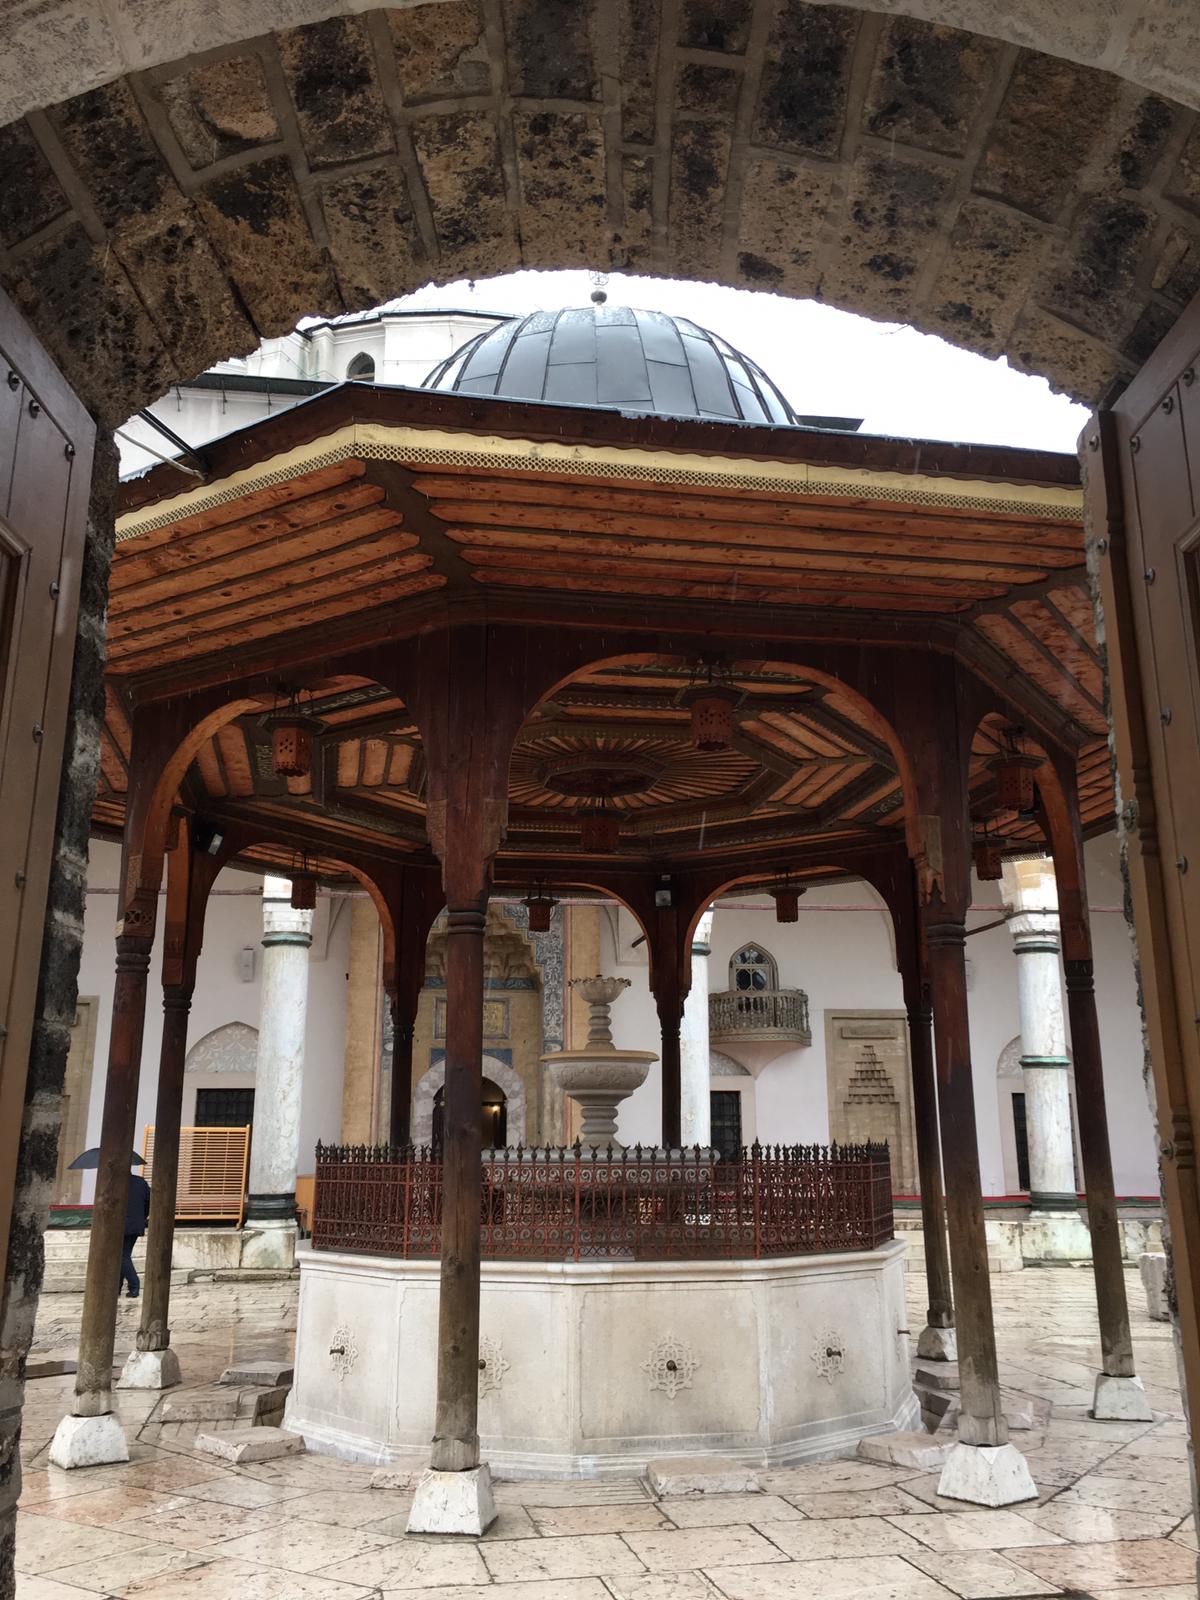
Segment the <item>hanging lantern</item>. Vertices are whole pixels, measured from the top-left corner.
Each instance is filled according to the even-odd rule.
[[[704,751],[722,750],[730,747],[735,731],[735,710],[745,696],[735,688],[729,669],[712,663],[701,663],[694,672],[691,684],[679,697],[678,703],[690,710],[692,743],[696,749]]]
[[[271,734],[272,771],[277,778],[306,777],[311,771],[314,736],[324,727],[323,722],[300,709],[297,696],[293,691],[286,709],[271,714],[263,720],[263,726]]]
[[[772,888],[771,892],[775,901],[776,919],[777,923],[794,923],[798,921],[798,905],[800,897],[805,891],[801,888],[785,883]]]
[[[611,854],[617,850],[619,841],[619,818],[602,807],[598,810],[585,812],[582,816],[580,830],[580,845],[585,852],[596,854]]]
[[[292,873],[290,903],[293,910],[311,911],[315,909],[316,904],[318,881],[314,873],[304,870]]]
[[[548,891],[545,884],[535,884],[529,895],[523,902],[529,913],[529,932],[545,934],[550,931],[552,910],[559,903]]]
[[[1035,793],[1034,774],[1040,763],[1039,758],[1023,754],[1017,747],[990,761],[989,766],[995,777],[998,804],[1001,810],[1029,813],[1033,810]]]
[[[1001,841],[992,837],[976,838],[973,843],[973,857],[976,874],[981,881],[999,881],[1003,874],[1003,863]]]

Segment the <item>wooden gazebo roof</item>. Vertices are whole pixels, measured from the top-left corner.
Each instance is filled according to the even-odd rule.
[[[95,822],[105,831],[122,825],[131,704],[248,679],[261,685],[265,712],[280,684],[304,685],[326,726],[311,779],[275,780],[260,718],[243,715],[202,748],[184,784],[184,801],[208,814],[252,820],[336,854],[338,842],[398,859],[428,857],[421,736],[395,692],[337,668],[347,651],[463,617],[594,630],[601,659],[605,628],[646,633],[646,657],[589,670],[556,690],[521,731],[511,766],[508,836],[501,856],[514,872],[579,853],[578,814],[607,783],[623,821],[621,857],[632,863],[820,841],[845,845],[895,839],[902,816],[895,761],[852,697],[774,658],[773,640],[837,640],[954,652],[1038,729],[1077,754],[1084,828],[1108,827],[1112,809],[1101,669],[1085,572],[1078,462],[1061,455],[660,418],[349,384],[202,449],[207,481],[191,483],[167,465],[124,485],[109,617],[108,711]],[[713,755],[694,750],[680,693],[715,633],[743,696],[733,747]],[[987,759],[999,749],[1001,730],[985,725],[975,737],[972,809],[1014,846],[1039,838],[1035,822],[996,811]],[[286,848],[265,847],[256,858],[287,863]]]

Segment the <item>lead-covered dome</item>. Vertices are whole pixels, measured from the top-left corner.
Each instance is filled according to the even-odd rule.
[[[504,323],[465,343],[430,374],[424,387],[501,398],[760,424],[794,424],[797,420],[784,395],[759,366],[723,339],[686,318],[604,304],[534,314]]]

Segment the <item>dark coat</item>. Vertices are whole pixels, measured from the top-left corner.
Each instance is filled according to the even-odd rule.
[[[139,1237],[145,1233],[150,1209],[150,1187],[144,1178],[137,1174],[130,1175],[124,1231],[126,1236]]]

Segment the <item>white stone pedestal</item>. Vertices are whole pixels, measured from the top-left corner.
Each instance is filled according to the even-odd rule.
[[[1036,1498],[1038,1493],[1025,1458],[1011,1442],[999,1447],[968,1445],[960,1441],[954,1444],[943,1468],[937,1492],[941,1496],[992,1508],[996,1508]]]
[[[919,1359],[944,1362],[958,1362],[956,1328],[937,1328],[927,1324],[922,1330],[917,1341],[916,1352]]]
[[[419,1478],[406,1528],[408,1533],[469,1535],[478,1537],[485,1533],[497,1516],[488,1466],[482,1464],[476,1468],[462,1472],[428,1470]]]
[[[145,1390],[161,1390],[180,1384],[182,1380],[181,1369],[175,1352],[169,1347],[161,1350],[147,1351],[134,1350],[127,1358],[115,1386],[120,1389]]]
[[[1091,1416],[1098,1421],[1139,1421],[1152,1422],[1154,1418],[1141,1378],[1136,1376],[1115,1376],[1099,1373],[1096,1380]]]
[[[99,1416],[83,1417],[68,1414],[58,1425],[49,1452],[50,1463],[66,1470],[126,1462],[130,1459],[127,1441],[119,1420],[115,1414],[107,1413]]]
[[[298,1228],[294,1221],[261,1220],[247,1228],[242,1253],[242,1264],[244,1268],[263,1270],[291,1270],[295,1265],[295,1254],[298,1237]]]
[[[680,1091],[681,1143],[685,1149],[696,1146],[706,1149],[711,1145],[711,1063],[709,1029],[709,975],[708,968],[713,911],[709,909],[701,916],[694,933],[691,948],[691,986],[684,1005],[680,1031]]]

